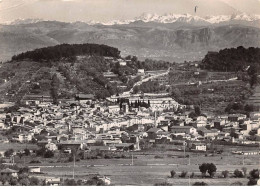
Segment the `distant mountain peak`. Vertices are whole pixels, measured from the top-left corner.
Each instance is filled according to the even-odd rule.
[[[30,24],[40,22],[45,20],[41,19],[17,19],[15,20],[10,22],[9,24],[12,25],[26,24]]]
[[[214,24],[218,24],[223,22],[240,21],[244,21],[249,22],[253,21],[260,20],[260,15],[253,15],[245,13],[235,13],[231,15],[227,15],[207,16],[202,17],[195,15],[187,14],[179,14],[169,13],[161,15],[159,15],[155,13],[143,13],[143,14],[136,18],[131,20],[115,20],[104,23],[100,22],[96,22],[92,21],[87,23],[94,25],[94,24],[111,25],[129,24],[134,22],[141,21],[146,23],[150,22],[163,23],[179,23],[200,24],[209,24],[207,25]]]

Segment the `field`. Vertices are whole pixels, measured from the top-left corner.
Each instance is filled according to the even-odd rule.
[[[221,171],[228,170],[232,174],[235,169],[241,169],[243,166],[247,168],[248,172],[253,169],[258,165],[259,156],[250,156],[234,155],[229,152],[232,150],[241,150],[245,149],[250,150],[256,150],[259,148],[253,147],[231,147],[225,146],[223,154],[216,154],[213,156],[205,156],[205,153],[186,152],[186,155],[190,155],[190,158],[183,158],[183,151],[171,151],[171,146],[167,145],[163,149],[158,146],[157,148],[143,152],[133,152],[133,161],[131,158],[123,159],[97,159],[81,160],[75,163],[75,179],[86,179],[90,177],[94,174],[98,174],[108,176],[111,180],[113,185],[153,185],[156,183],[161,183],[166,181],[175,185],[189,185],[201,180],[199,169],[199,165],[203,163],[214,163],[217,167],[217,173],[215,179],[207,178],[202,180],[211,185],[229,185],[239,180],[241,182],[245,185],[248,182],[246,178],[239,179],[230,177],[226,179],[221,178]],[[40,158],[42,163],[38,164],[29,164],[29,161],[37,158],[31,157],[27,157],[25,160],[21,159],[22,160],[17,159],[17,162],[21,161],[30,166],[40,166],[44,177],[48,176],[52,176],[66,178],[72,178],[73,172],[73,162],[67,163],[56,163],[57,158],[46,159]],[[195,173],[195,177],[190,179],[186,178],[178,178],[178,175],[180,175],[181,171],[188,171],[188,176],[193,172]],[[169,178],[171,170],[175,170],[177,174],[176,178]],[[129,152],[124,154],[131,157],[132,152]]]
[[[201,85],[179,85],[173,86],[180,91],[181,97],[178,98],[185,101],[189,101],[192,104],[201,104],[201,107],[203,111],[208,112],[206,111],[213,112],[218,112],[223,113],[228,104],[229,103],[234,101],[239,102],[243,101],[249,97],[252,93],[250,88],[247,83],[246,83],[242,81],[237,80],[233,81],[227,81],[206,83]]]

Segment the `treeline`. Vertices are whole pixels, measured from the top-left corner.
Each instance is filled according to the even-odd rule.
[[[27,52],[12,56],[12,60],[13,60],[19,61],[18,60],[30,59],[36,61],[44,60],[51,61],[49,60],[55,61],[60,60],[63,58],[70,58],[71,60],[75,60],[74,58],[75,56],[84,55],[91,55],[104,56],[120,58],[120,51],[116,48],[105,45],[93,44],[62,44],[60,45],[54,46],[36,49],[32,51],[27,51]]]
[[[148,81],[146,82],[145,82],[140,85],[136,85],[133,89],[133,93],[135,94],[139,92],[148,93],[161,92],[166,90],[166,86],[164,85],[160,85],[158,81]]]
[[[155,70],[163,70],[167,69],[173,65],[173,63],[168,62],[161,60],[159,60],[145,59],[145,61],[139,61],[137,57],[135,56],[130,56],[130,55],[124,58],[127,60],[131,60],[131,63],[126,64],[128,65],[128,66],[133,68],[134,69],[145,69],[146,71]]]
[[[259,69],[260,63],[260,48],[257,48],[251,47],[247,49],[242,46],[240,46],[236,48],[225,49],[221,50],[218,52],[208,52],[208,53],[202,61],[200,65],[201,68],[210,70],[219,71],[226,71],[230,72],[237,71],[242,71],[246,70],[249,66],[257,66]]]

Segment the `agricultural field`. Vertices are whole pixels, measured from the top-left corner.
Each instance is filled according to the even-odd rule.
[[[135,152],[118,152],[125,155],[128,158],[116,159],[86,159],[75,162],[75,179],[85,179],[89,178],[95,174],[105,175],[111,178],[112,185],[153,185],[157,183],[167,182],[176,185],[189,185],[202,180],[211,185],[229,185],[239,180],[241,182],[245,184],[249,181],[245,178],[239,179],[231,177],[231,176],[235,169],[247,168],[248,172],[253,169],[258,165],[259,156],[244,156],[231,154],[231,150],[241,150],[245,149],[250,150],[257,150],[257,147],[242,147],[238,146],[234,147],[224,146],[222,154],[208,154],[206,157],[204,152],[199,153],[191,152],[185,152],[185,154],[190,156],[183,159],[184,151],[173,151],[171,145],[165,145],[165,148],[157,147],[151,150]],[[73,172],[73,162],[63,163],[57,162],[57,157],[61,154],[55,154],[55,157],[51,158],[38,158],[32,156],[19,160],[19,158],[16,159],[17,162],[24,163],[29,166],[37,166],[41,167],[42,175],[37,175],[40,177],[46,177],[51,176],[65,178],[72,178]],[[203,163],[214,163],[217,167],[217,172],[215,178],[210,178],[202,179],[199,169],[199,165]],[[195,176],[189,180],[188,178],[179,178],[178,176],[183,171],[187,171],[189,176],[194,171]],[[221,172],[227,169],[230,173],[230,178],[221,178]],[[177,173],[175,178],[169,178],[171,169]],[[41,163],[29,163],[30,161],[38,159]]]
[[[176,96],[177,101],[183,101],[189,104],[197,104],[201,105],[202,111],[207,112],[213,112],[224,113],[225,108],[227,107],[228,103],[233,102],[242,102],[249,98],[249,96],[253,93],[248,84],[242,81],[234,80],[235,81],[230,81],[212,82],[199,85],[178,85],[174,86],[175,91],[178,90],[179,96]]]

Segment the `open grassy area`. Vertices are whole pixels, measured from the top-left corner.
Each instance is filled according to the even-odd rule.
[[[94,174],[98,174],[105,175],[111,178],[112,185],[152,185],[166,181],[175,185],[188,185],[189,181],[188,178],[179,178],[178,176],[183,171],[188,171],[188,176],[193,172],[195,173],[195,177],[190,180],[191,185],[196,182],[202,180],[210,185],[229,185],[237,181],[241,181],[245,186],[248,180],[245,178],[240,179],[234,178],[219,178],[222,171],[227,170],[232,174],[235,169],[241,169],[243,166],[247,168],[248,172],[257,167],[259,156],[244,156],[231,154],[230,150],[240,150],[244,149],[251,150],[257,150],[257,147],[244,147],[236,146],[238,147],[224,146],[222,154],[216,154],[213,156],[205,156],[205,153],[186,152],[191,158],[182,158],[183,151],[171,151],[171,145],[165,145],[165,148],[157,147],[148,151],[132,152],[125,153],[126,156],[134,156],[132,165],[132,158],[120,159],[97,159],[81,160],[75,163],[75,179],[86,179]],[[40,166],[44,176],[53,176],[65,178],[72,178],[73,172],[73,162],[65,163],[57,163],[57,156],[49,159],[37,158],[30,156],[25,158],[25,165],[34,166]],[[199,165],[203,163],[214,163],[217,167],[217,173],[215,179],[208,178],[204,179],[200,178]],[[171,170],[175,170],[177,173],[177,178],[169,178]],[[37,164],[28,164],[33,159],[39,159],[43,163]],[[24,159],[16,159],[17,162],[23,163]]]

